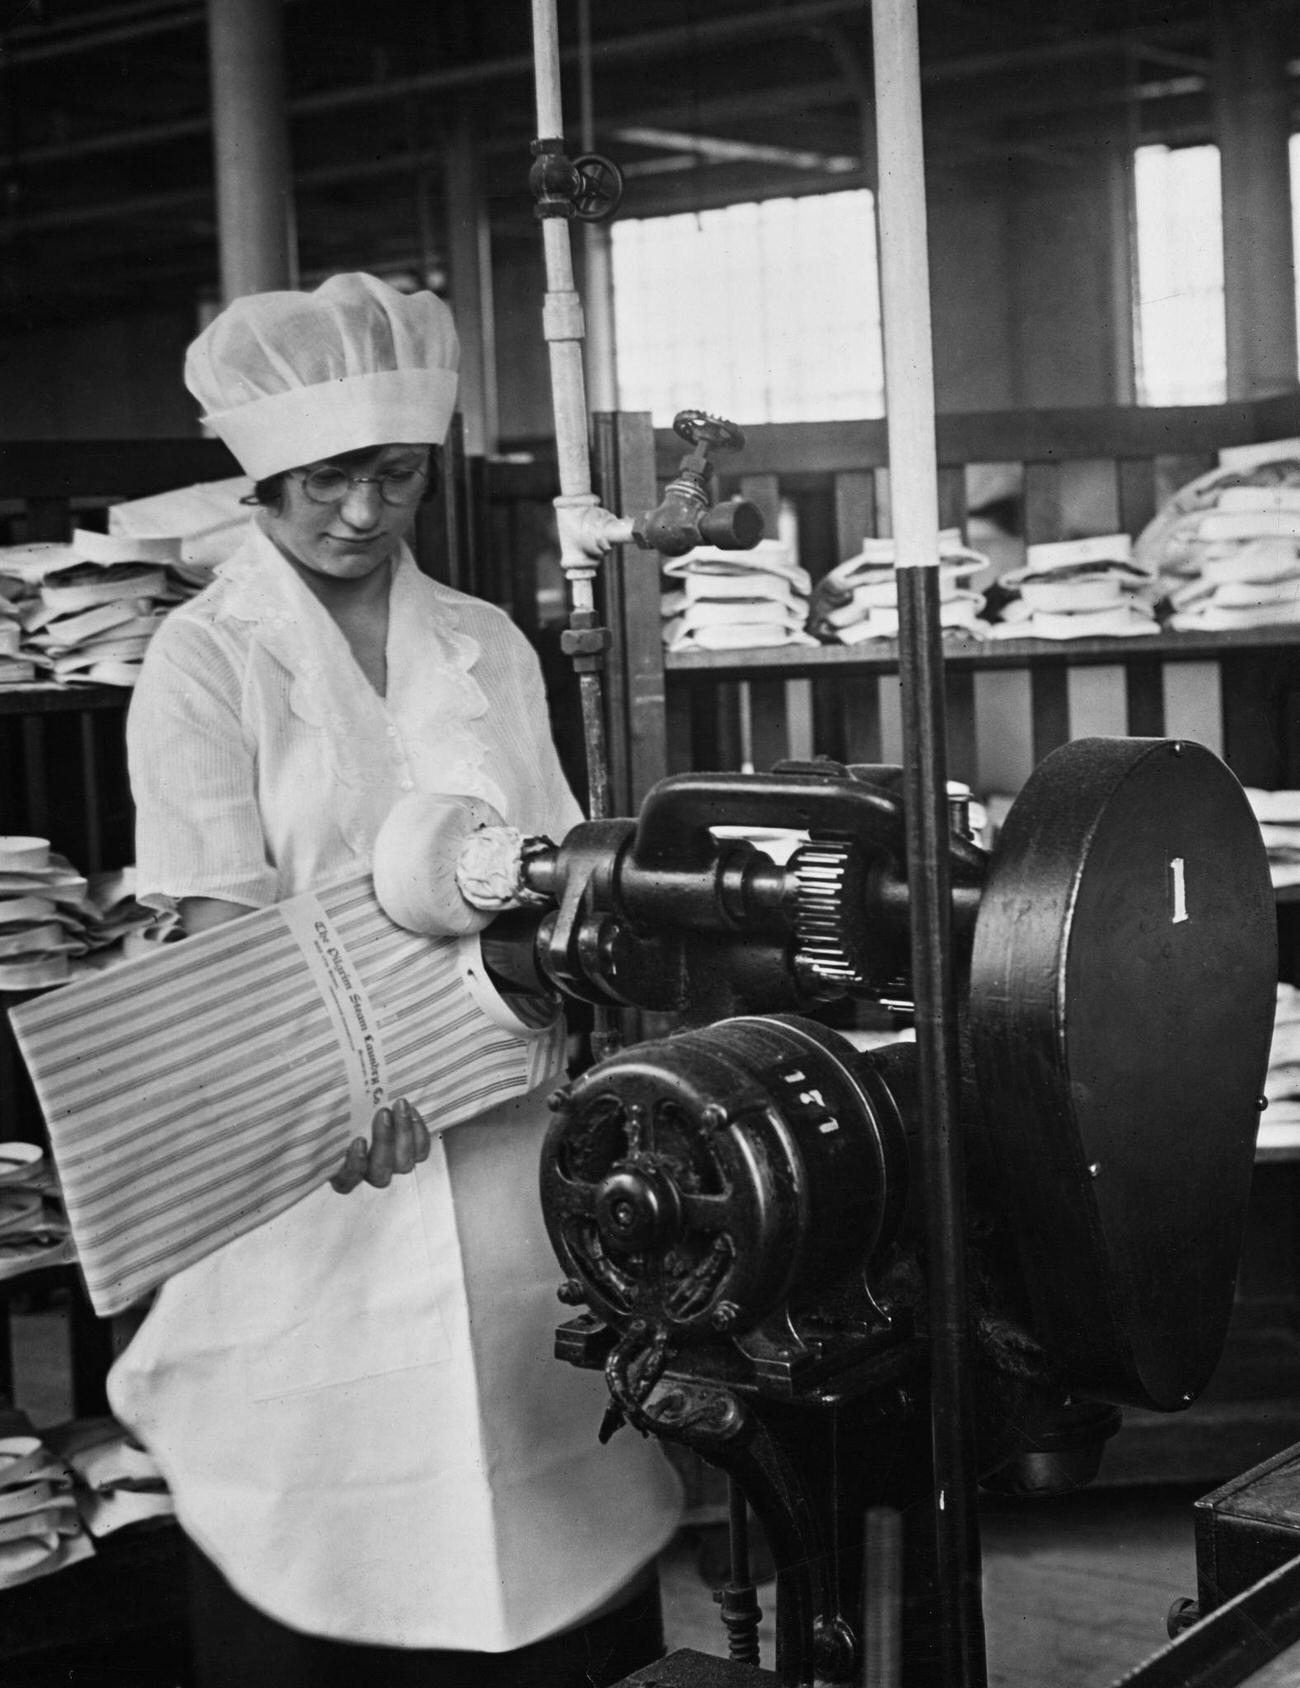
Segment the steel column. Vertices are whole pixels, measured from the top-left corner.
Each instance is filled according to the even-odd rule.
[[[208,0],[208,19],[216,197],[223,302],[251,293],[296,286],[297,273],[280,7],[277,0]]]
[[[944,1688],[980,1688],[986,1682],[973,1430],[968,1378],[968,1319],[964,1264],[965,1194],[958,1115],[959,1069],[950,926],[951,899],[942,641],[939,614],[938,487],[916,0],[871,0],[879,178],[879,213],[887,420],[899,610],[907,870],[910,897],[912,962],[922,1102],[922,1170],[927,1222],[931,1372],[931,1421],[938,1594]]]

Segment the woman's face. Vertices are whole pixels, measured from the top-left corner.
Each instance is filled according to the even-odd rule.
[[[382,496],[378,478],[391,474],[399,481],[411,471],[428,471],[429,448],[414,444],[389,444],[364,453],[348,453],[344,460],[323,460],[286,472],[279,507],[263,507],[259,516],[267,536],[296,563],[314,573],[340,580],[361,580],[386,563],[411,528],[426,480],[417,473],[409,486],[412,503],[392,504]],[[326,469],[348,478],[341,498],[323,504],[303,487],[308,476]]]

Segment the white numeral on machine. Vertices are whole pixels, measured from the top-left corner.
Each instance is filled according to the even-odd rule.
[[[1179,923],[1187,920],[1185,859],[1181,857],[1174,857],[1170,862],[1173,911],[1171,923]]]

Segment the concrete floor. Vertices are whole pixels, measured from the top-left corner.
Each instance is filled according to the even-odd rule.
[[[1165,1615],[1174,1598],[1195,1593],[1192,1502],[1200,1490],[1108,1487],[1049,1502],[990,1500],[983,1509],[984,1600],[990,1688],[1107,1688],[1166,1642]],[[12,1322],[18,1401],[38,1428],[69,1417],[64,1309],[56,1303],[16,1314]],[[662,1567],[668,1644],[725,1657],[726,1641],[709,1585],[700,1572],[701,1538],[688,1530],[665,1555]],[[770,1669],[774,1661],[775,1586],[760,1587],[762,1663]],[[716,1569],[723,1551],[719,1529],[703,1557]]]
[[[1096,1489],[1051,1502],[989,1501],[982,1513],[985,1624],[990,1688],[1108,1688],[1167,1643],[1165,1616],[1175,1598],[1196,1594],[1192,1504],[1195,1491],[1163,1489]],[[726,1643],[712,1596],[697,1570],[698,1542],[689,1531],[670,1548],[662,1563],[668,1645],[725,1657]],[[775,1584],[761,1585],[760,1663],[773,1667]]]

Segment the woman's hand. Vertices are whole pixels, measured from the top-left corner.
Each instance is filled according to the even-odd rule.
[[[393,1175],[410,1173],[416,1164],[427,1160],[431,1149],[431,1136],[418,1110],[403,1098],[376,1111],[372,1123],[372,1136],[369,1145],[364,1137],[357,1137],[349,1146],[340,1170],[329,1180],[332,1188],[342,1194],[349,1193],[364,1181],[377,1188],[384,1188],[391,1182]]]

